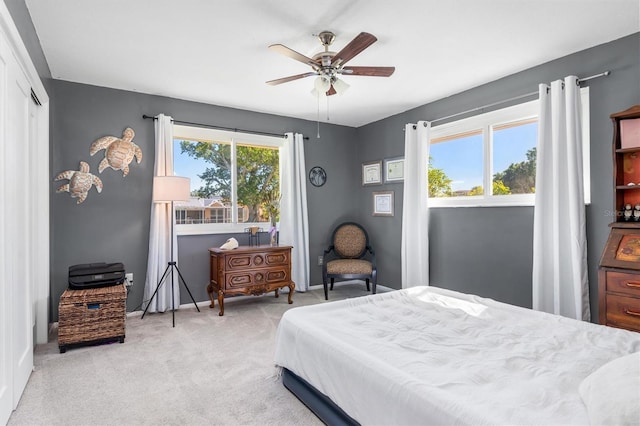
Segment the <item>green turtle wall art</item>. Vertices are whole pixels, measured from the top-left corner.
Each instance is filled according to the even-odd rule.
[[[109,166],[115,170],[123,170],[123,177],[129,173],[129,165],[135,156],[138,164],[140,164],[143,156],[142,151],[139,146],[132,141],[135,134],[133,129],[127,127],[123,133],[122,138],[118,138],[114,136],[108,136],[102,137],[93,142],[90,148],[90,155],[92,156],[101,150],[105,149],[105,157],[100,163],[98,169],[100,173]]]
[[[90,173],[89,174],[90,167],[86,162],[80,161],[80,166],[79,170],[68,170],[60,173],[55,177],[54,181],[57,181],[65,179],[69,180],[69,183],[63,185],[58,188],[56,192],[69,192],[72,198],[78,198],[77,204],[84,202],[91,187],[95,185],[96,189],[99,194],[102,191],[103,187],[102,181],[96,176]]]

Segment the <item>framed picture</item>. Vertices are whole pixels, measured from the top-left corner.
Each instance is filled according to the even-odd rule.
[[[321,187],[326,183],[327,177],[326,171],[320,166],[314,166],[309,172],[309,180],[312,185],[316,187]]]
[[[382,183],[382,161],[376,161],[378,162],[362,163],[362,185],[374,185]]]
[[[373,216],[394,216],[394,191],[386,191],[384,192],[373,192]]]
[[[385,160],[385,182],[402,182],[404,179],[404,158],[394,158]]]

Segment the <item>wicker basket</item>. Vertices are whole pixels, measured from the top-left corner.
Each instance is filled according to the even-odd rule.
[[[64,353],[68,346],[79,344],[91,344],[117,340],[123,343],[125,338],[126,290],[124,284],[93,289],[77,290],[67,289],[60,298],[59,309],[58,341],[60,352]]]

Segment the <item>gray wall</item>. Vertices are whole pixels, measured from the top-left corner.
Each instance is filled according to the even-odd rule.
[[[67,194],[55,194],[56,182],[51,185],[51,286],[52,320],[57,320],[57,300],[66,286],[67,267],[72,264],[96,261],[123,261],[135,276],[135,284],[128,300],[129,311],[140,305],[146,266],[153,150],[153,123],[141,118],[142,114],[155,115],[162,112],[183,120],[272,132],[296,131],[311,137],[305,143],[307,170],[316,165],[324,167],[328,174],[327,184],[320,189],[307,185],[309,203],[311,284],[321,283],[320,268],[315,265],[335,224],[347,220],[359,220],[367,227],[378,256],[379,282],[393,288],[400,288],[400,238],[402,207],[402,183],[363,188],[360,184],[360,164],[364,162],[404,155],[404,125],[409,122],[434,119],[536,90],[538,83],[551,81],[572,74],[582,77],[612,70],[611,76],[590,81],[591,99],[591,167],[592,203],[587,208],[588,259],[593,319],[597,317],[597,266],[607,236],[610,219],[606,214],[613,206],[610,114],[640,103],[640,33],[571,55],[357,129],[327,125],[322,126],[322,140],[315,139],[315,123],[287,118],[58,81],[49,81],[51,75],[23,0],[5,0],[7,5],[51,98],[51,179],[60,171],[77,168],[80,160],[88,161],[95,173],[100,157],[88,157],[88,145],[100,135],[119,134],[126,125],[137,131],[135,140],[143,149],[145,159],[141,165],[134,165],[126,179],[109,169],[101,175],[106,187],[101,195],[92,190],[84,204],[78,206]],[[432,284],[481,295],[524,306],[531,306],[531,274],[533,211],[532,207],[432,209],[430,225],[430,272]],[[179,237],[180,265],[197,301],[206,300],[207,248],[220,245],[229,235]],[[371,191],[395,190],[395,213],[393,218],[371,216]],[[433,81],[416,90],[428,90]],[[182,303],[190,302],[183,291]]]
[[[610,76],[589,81],[590,93],[591,170],[592,202],[587,208],[588,257],[592,318],[597,318],[597,269],[601,253],[607,238],[611,219],[606,213],[613,208],[612,161],[611,155],[612,131],[609,115],[640,103],[640,33],[571,55],[470,90],[359,128],[357,133],[360,144],[358,161],[362,162],[404,155],[404,125],[422,120],[431,120],[535,91],[539,83],[552,81],[570,75],[586,77],[608,70],[613,71]],[[474,293],[523,306],[531,307],[531,289],[533,218],[533,207],[512,207],[508,208],[437,208],[430,211],[430,278],[433,285]],[[381,283],[398,288],[401,279],[400,262],[400,241],[402,206],[402,184],[389,184],[360,190],[359,205],[370,206],[372,191],[394,190],[396,197],[396,212],[393,218],[371,217],[371,207],[363,210],[360,219],[368,228],[378,253]],[[427,91],[434,82],[425,82],[423,90]]]
[[[163,113],[185,121],[282,134],[288,131],[302,133],[310,138],[304,142],[307,170],[316,165],[324,167],[328,174],[327,183],[318,189],[307,183],[310,230],[310,251],[313,266],[327,242],[326,233],[337,221],[357,216],[357,210],[351,196],[358,190],[356,175],[349,167],[356,157],[355,129],[343,126],[321,125],[321,139],[316,138],[316,123],[307,121],[124,91],[53,80],[51,86],[55,107],[51,123],[52,170],[51,182],[52,271],[51,296],[53,321],[57,319],[57,301],[67,286],[67,270],[70,265],[94,262],[124,262],[128,272],[134,272],[134,285],[127,299],[127,310],[139,309],[142,299],[147,260],[154,151],[154,122],[142,118],[142,114],[153,115]],[[180,269],[197,301],[208,300],[205,289],[208,282],[208,248],[221,245],[230,235],[179,236],[178,248]],[[134,140],[142,149],[144,158],[141,164],[131,164],[128,177],[109,168],[99,174],[96,169],[104,155],[103,151],[90,158],[89,146],[97,138],[107,135],[120,136],[124,127],[132,127],[136,133]],[[84,203],[78,205],[67,193],[54,193],[61,182],[53,182],[54,176],[65,170],[77,170],[81,160],[90,164],[92,172],[102,178],[104,189],[100,195],[93,188]],[[320,267],[312,266],[311,284],[321,283]],[[182,304],[190,301],[186,291],[181,291]],[[235,235],[242,242],[243,235]]]

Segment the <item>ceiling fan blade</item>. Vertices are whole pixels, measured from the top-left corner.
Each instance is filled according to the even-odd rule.
[[[369,76],[389,77],[394,73],[395,67],[364,66],[363,66],[353,66],[349,67],[345,67],[341,69],[341,73],[346,75]]]
[[[357,36],[339,52],[332,58],[332,63],[337,65],[344,64],[351,59],[375,42],[377,38],[371,34],[364,32],[362,32]]]
[[[288,82],[307,77],[316,75],[316,73],[314,72],[307,72],[309,73],[300,74],[268,81],[265,83],[271,85],[276,85]]]
[[[330,88],[326,93],[327,96],[335,95],[337,92],[334,88],[332,84]]]
[[[285,46],[281,44],[274,44],[269,46],[269,50],[270,49],[277,52],[289,57],[293,59],[312,66],[317,66],[317,63],[313,59],[308,57]]]

